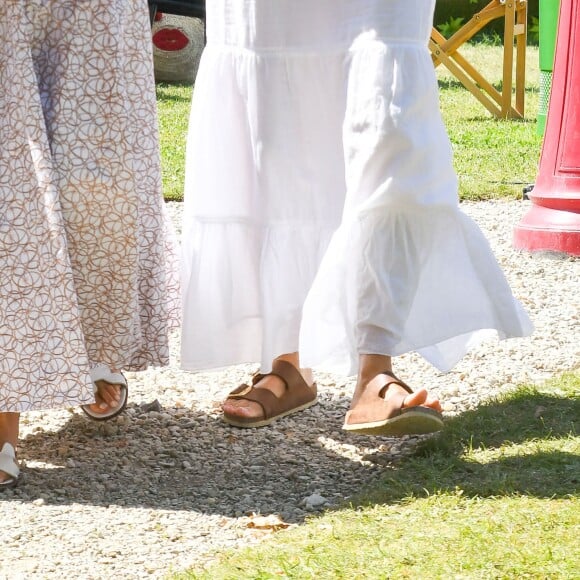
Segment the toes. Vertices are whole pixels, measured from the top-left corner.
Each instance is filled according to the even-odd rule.
[[[442,407],[440,402],[438,398],[431,396],[429,396],[425,402],[424,405],[435,410],[439,412],[442,412]]]
[[[441,405],[438,399],[428,393],[426,389],[420,389],[413,393],[408,395],[404,401],[403,408],[418,406],[423,406],[431,408],[439,412],[442,410]]]
[[[110,407],[105,403],[97,397],[97,402],[93,404],[89,405],[90,410],[94,413],[96,414],[108,412]]]
[[[103,396],[103,399],[110,405],[114,405],[119,403],[121,399],[121,388],[117,385],[106,385]]]
[[[428,395],[427,391],[424,389],[419,389],[419,390],[408,395],[405,399],[403,406],[404,408],[422,405],[427,401]]]
[[[249,418],[259,418],[262,414],[262,409],[257,403],[247,402],[235,401],[226,400],[222,406],[223,412],[228,415]]]
[[[246,407],[248,406],[248,402],[246,401],[235,399],[228,399],[223,403],[222,407],[235,408]]]
[[[99,382],[97,384],[98,392],[96,398],[98,402],[103,403],[111,407],[118,405],[121,399],[121,389],[119,385],[112,385],[107,383]]]
[[[222,405],[222,411],[226,414],[235,417],[254,419],[258,419],[264,416],[264,412],[261,405],[255,402],[244,399],[229,398]],[[283,381],[277,377],[272,375],[268,375],[258,382],[254,388],[267,389],[276,396],[281,396],[285,388]]]
[[[105,413],[118,406],[121,401],[121,387],[118,385],[114,385],[100,381],[96,381],[97,388],[97,392],[95,395],[95,403],[89,406],[92,412],[97,414],[100,413]]]

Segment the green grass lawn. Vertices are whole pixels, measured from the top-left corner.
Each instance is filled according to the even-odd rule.
[[[186,140],[192,91],[192,87],[187,85],[173,85],[165,83],[157,83],[157,96],[159,119],[160,142],[163,186],[165,200],[176,201],[183,201],[183,193],[185,169],[185,160]]]
[[[466,200],[475,200],[520,197],[524,186],[535,181],[542,139],[537,134],[536,118],[538,113],[539,91],[538,53],[537,48],[529,47],[527,53],[525,116],[524,120],[504,120],[495,118],[442,66],[437,68],[440,85],[440,98],[442,114],[453,146],[455,168],[459,178],[460,198]],[[502,47],[477,45],[464,47],[462,54],[497,88],[501,87],[502,71]]]
[[[571,580],[580,578],[580,432],[580,373],[564,375],[538,388],[526,386],[449,421],[445,430],[418,447],[414,456],[386,466],[382,481],[363,491],[355,503],[310,519],[300,527],[275,533],[258,547],[219,555],[217,563],[205,570],[191,571],[175,578],[218,579],[403,579],[554,579]]]
[[[437,69],[440,82],[441,109],[455,153],[455,167],[459,177],[461,199],[473,199],[514,198],[521,196],[523,185],[534,183],[542,140],[536,134],[536,119],[538,104],[538,48],[529,47],[527,61],[526,117],[523,121],[497,120],[441,66]],[[161,149],[164,193],[167,200],[182,200],[185,162],[185,143],[192,90],[190,86],[159,84],[157,88],[160,122]],[[500,47],[477,45],[465,47],[462,53],[497,87],[501,86],[502,70],[502,51]]]

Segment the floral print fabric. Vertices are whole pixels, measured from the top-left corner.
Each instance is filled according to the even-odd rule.
[[[120,0],[112,3],[101,0],[2,0],[0,7],[0,247],[0,411],[23,411],[87,403],[95,400],[88,370],[101,362],[118,369],[137,370],[168,363],[168,334],[179,318],[179,286],[174,245],[161,194],[155,100],[147,3],[143,0]]]

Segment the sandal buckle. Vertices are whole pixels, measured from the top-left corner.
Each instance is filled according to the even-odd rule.
[[[233,392],[228,395],[228,398],[231,398],[242,397],[246,395],[251,391],[253,387],[248,385],[246,385],[244,389],[242,391],[238,392]]]

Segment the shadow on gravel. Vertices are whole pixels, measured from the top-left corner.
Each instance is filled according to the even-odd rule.
[[[548,393],[524,387],[496,401],[491,401],[448,421],[444,432],[418,445],[413,457],[407,459],[401,467],[382,477],[379,484],[366,491],[357,505],[396,502],[408,497],[423,497],[440,493],[460,493],[465,497],[483,497],[521,495],[543,498],[563,498],[580,493],[580,450],[576,436],[580,430],[580,398],[578,389],[580,379],[570,376],[570,389],[557,393]],[[369,460],[379,463],[390,463],[389,457],[377,451]],[[465,454],[477,450],[477,461]]]
[[[130,407],[126,415],[108,423],[95,423],[76,412],[56,434],[40,431],[21,441],[20,456],[28,464],[21,487],[3,493],[0,500],[29,502],[42,498],[47,505],[84,505],[192,511],[235,518],[253,513],[278,514],[288,523],[300,523],[307,515],[325,508],[341,507],[346,501],[360,505],[395,502],[405,498],[460,490],[466,497],[523,494],[539,497],[563,497],[578,492],[580,484],[580,459],[564,442],[579,429],[580,401],[577,397],[521,389],[498,401],[490,402],[448,421],[444,433],[430,438],[385,439],[347,436],[339,430],[349,401],[322,395],[321,404],[300,414],[277,422],[275,426],[256,430],[235,429],[224,424],[216,411],[205,413],[179,408],[149,411],[137,406]],[[481,464],[465,457],[469,449],[486,450],[490,458]],[[328,502],[309,508],[303,501],[317,493]],[[516,445],[525,445],[525,450],[508,451]],[[541,440],[542,447],[532,445]]]
[[[217,411],[205,413],[183,408],[161,408],[153,411],[130,405],[126,414],[112,421],[100,423],[90,421],[81,413],[76,411],[58,432],[39,431],[21,440],[19,455],[25,466],[20,487],[2,494],[0,501],[32,502],[41,498],[45,505],[69,505],[118,506],[164,510],[190,510],[223,516],[238,517],[254,513],[279,514],[290,523],[300,522],[308,514],[323,508],[322,504],[314,507],[305,505],[304,500],[316,494],[327,499],[326,506],[340,504],[382,470],[380,466],[357,459],[358,451],[349,448],[358,442],[339,432],[348,401],[321,395],[321,404],[298,415],[276,422],[275,426],[256,430],[235,429],[222,422]],[[345,455],[328,448],[328,439],[337,447],[346,447]]]

